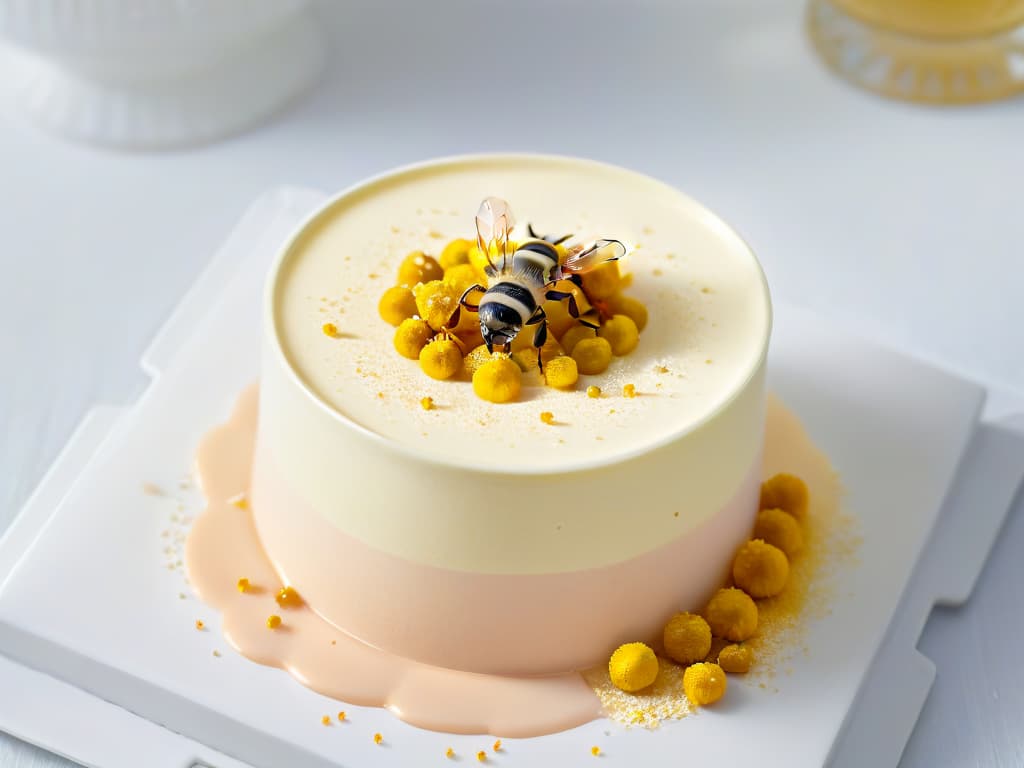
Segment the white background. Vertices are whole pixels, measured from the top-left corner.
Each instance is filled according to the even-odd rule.
[[[419,5],[352,0],[320,7],[332,48],[330,68],[316,90],[275,123],[230,141],[195,150],[160,154],[123,154],[67,145],[35,132],[7,112],[0,119],[0,527],[9,522],[86,410],[97,402],[128,402],[145,386],[137,357],[249,202],[267,187],[290,182],[332,191],[392,166],[433,156],[483,150],[526,150],[581,154],[626,165],[674,183],[718,212],[745,236],[760,256],[776,295],[811,307],[868,335],[989,382],[1024,391],[1024,100],[954,111],[887,102],[844,85],[819,66],[802,32],[802,4],[785,0],[641,3],[449,0]],[[1024,765],[1024,665],[1019,664],[1020,588],[1024,583],[1024,518],[1019,503],[969,606],[933,614],[921,647],[939,665],[939,679],[903,761],[908,766]],[[0,764],[38,767],[66,763],[6,738],[0,742]]]

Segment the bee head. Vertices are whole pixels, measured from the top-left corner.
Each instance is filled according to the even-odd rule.
[[[504,351],[521,330],[521,319],[517,313],[509,307],[499,304],[485,304],[480,307],[479,313],[481,332],[485,344],[489,352],[493,352],[496,346]]]

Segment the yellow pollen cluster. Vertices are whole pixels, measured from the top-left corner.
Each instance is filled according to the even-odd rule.
[[[721,699],[726,690],[727,684],[726,674],[718,664],[710,663],[697,663],[687,668],[684,674],[683,685],[686,696],[696,706],[707,706]]]
[[[205,626],[203,621],[201,620],[196,620],[195,623],[195,627],[196,629],[201,631],[203,630]]]
[[[789,573],[789,564],[785,553],[780,549],[759,539],[755,539],[745,543],[740,549],[735,558],[732,571],[735,584],[754,598],[768,598],[779,594],[785,587]]]
[[[248,578],[243,577],[239,578],[236,584],[237,590],[242,593],[247,592],[250,588],[250,582]]]
[[[637,393],[636,394],[636,389],[634,384],[629,383],[623,386],[623,395],[627,398],[635,398]]]
[[[301,606],[303,601],[298,592],[292,586],[286,586],[279,590],[275,597],[276,602],[282,607],[292,608]]]
[[[383,742],[383,738],[382,734],[378,732],[374,734],[373,739],[375,743],[375,744],[379,745]]]
[[[337,715],[337,719],[338,719],[340,723],[345,721],[347,716],[345,711],[339,711]]]
[[[338,330],[337,326],[333,323],[328,322],[322,325],[322,330],[325,335],[331,337],[336,337],[338,334]]]
[[[477,753],[476,757],[479,762],[485,762],[487,759],[487,755],[485,751],[482,750]]]
[[[554,417],[553,412],[545,411],[540,413],[540,420],[544,423],[550,425],[554,424]]]
[[[425,375],[438,380],[472,379],[475,394],[487,401],[497,403],[519,400],[522,388],[521,373],[532,374],[538,370],[538,351],[533,346],[535,325],[524,326],[508,347],[489,352],[484,345],[478,313],[460,304],[478,304],[486,287],[474,291],[472,286],[486,286],[491,280],[485,272],[490,262],[501,255],[492,244],[486,254],[471,240],[457,237],[445,245],[437,259],[418,249],[408,254],[399,265],[395,284],[387,288],[380,297],[377,310],[384,321],[395,327],[393,343],[398,354],[418,361]],[[643,303],[623,293],[632,281],[621,274],[618,262],[608,262],[582,275],[582,287],[564,279],[549,286],[559,293],[572,295],[582,318],[596,327],[592,329],[570,314],[568,300],[547,300],[542,305],[547,325],[547,342],[539,349],[540,367],[547,386],[568,391],[576,387],[580,376],[598,375],[607,370],[613,358],[633,352],[649,316]],[[519,377],[506,365],[490,368],[479,382],[476,375],[485,364],[509,358],[519,370]],[[511,255],[519,246],[511,240],[506,247]],[[555,247],[563,260],[567,252],[563,245]],[[431,237],[441,237],[440,233],[432,232]]]
[[[757,629],[758,609],[751,597],[741,589],[732,587],[720,589],[709,601],[704,614],[713,635],[735,642],[741,642],[753,636]]]
[[[601,751],[599,747],[595,745],[591,747],[591,754],[596,757],[600,755]]]
[[[609,673],[612,683],[621,690],[629,692],[635,692],[645,688],[653,683],[657,676],[659,667],[657,658],[652,649],[643,643],[635,642],[623,645],[616,649],[609,660]]]
[[[427,396],[420,399],[420,404],[423,410],[429,411],[434,408],[434,402],[432,398]]]
[[[731,644],[722,648],[718,655],[718,664],[725,672],[730,673],[745,674],[751,669],[754,660],[753,653],[749,647],[743,645]]]
[[[276,629],[282,625],[282,618],[278,615],[274,614],[269,616],[266,621],[266,626],[272,630]]]
[[[711,648],[712,634],[707,621],[699,615],[688,613],[678,613],[665,626],[663,632],[663,643],[666,655],[678,663],[687,665],[703,660],[708,654]]]
[[[494,752],[497,752],[501,750],[502,746],[502,741],[499,739],[494,742],[494,743],[492,748]]]
[[[328,715],[323,715],[321,719],[321,723],[325,726],[329,726],[332,722],[330,716]]]
[[[454,758],[455,754],[455,752],[453,748],[452,747],[448,747],[445,752],[445,756],[450,759]]]
[[[591,385],[587,387],[586,393],[589,398],[596,399],[600,397],[602,393],[601,388],[595,385]]]

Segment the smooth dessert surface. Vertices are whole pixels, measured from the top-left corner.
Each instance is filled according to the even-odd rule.
[[[271,286],[271,320],[284,355],[308,390],[331,409],[370,432],[439,461],[516,472],[545,472],[613,461],[666,441],[712,416],[761,368],[770,324],[769,300],[760,267],[743,242],[703,208],[667,186],[630,172],[598,164],[541,157],[467,158],[386,178],[336,201],[292,244]],[[651,319],[636,351],[615,361],[605,374],[582,378],[575,392],[563,392],[539,385],[526,387],[521,401],[496,407],[476,398],[468,381],[432,381],[423,376],[416,363],[392,353],[393,329],[380,321],[376,304],[404,256],[412,250],[439,250],[449,238],[472,236],[474,215],[481,199],[491,194],[508,199],[518,219],[517,235],[528,222],[541,232],[575,233],[579,240],[613,236],[634,246],[622,269],[634,275],[630,293],[648,305]],[[589,383],[600,384],[605,396],[589,399],[583,392]],[[321,331],[324,322],[334,322],[340,333],[332,338]],[[634,384],[638,398],[621,396],[625,384]],[[431,397],[436,407],[427,412],[418,405],[424,397]],[[542,423],[539,413],[551,411],[555,424]]]

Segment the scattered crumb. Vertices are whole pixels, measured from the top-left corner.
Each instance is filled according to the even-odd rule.
[[[659,365],[654,368],[656,372],[661,374],[665,374],[669,372],[669,370],[666,366],[662,365]]]
[[[204,622],[201,620],[196,620],[195,623],[195,628],[200,631],[204,630],[205,626]]]
[[[586,393],[589,398],[593,398],[595,399],[601,396],[601,388],[595,385],[591,385],[587,387]]]
[[[144,494],[154,496],[165,496],[166,494],[162,488],[154,483],[147,482],[142,485],[142,490]]]
[[[500,751],[502,747],[502,741],[499,739],[494,742],[493,747],[493,751],[496,752]]]
[[[455,753],[452,747],[448,747],[445,752],[445,756],[450,759],[454,758],[455,754]]]
[[[346,711],[339,711],[337,715],[337,718],[339,722],[343,722],[346,720],[347,714],[346,716]]]
[[[273,630],[279,628],[282,622],[281,617],[275,614],[269,616],[266,621],[266,625],[269,629]]]
[[[327,322],[322,325],[322,330],[325,335],[332,338],[337,337],[338,333],[338,327],[333,323]]]
[[[663,275],[663,271],[658,268],[656,268],[652,270],[652,274],[657,277]]]
[[[545,411],[540,413],[540,420],[547,425],[551,425],[555,423],[553,413]]]
[[[623,393],[624,397],[628,398],[632,398],[636,397],[636,393],[635,384],[630,383],[623,385]]]
[[[485,762],[487,759],[487,755],[485,751],[482,750],[477,753],[477,760],[480,762]]]
[[[374,280],[379,279],[380,275],[376,273],[369,273],[367,278]]]
[[[427,396],[420,399],[420,404],[423,410],[428,411],[432,410],[434,407],[434,402],[432,398]]]
[[[702,294],[708,294],[712,293],[712,289],[708,286],[704,286],[700,289]]]
[[[600,748],[596,745],[591,747],[591,754],[596,757],[600,756],[601,752]]]
[[[245,510],[249,508],[247,497],[245,493],[240,493],[229,498],[227,502],[239,509]]]
[[[243,577],[238,579],[236,586],[239,592],[243,593],[247,592],[250,588],[250,582],[248,578]]]
[[[178,594],[179,599],[183,600],[187,598],[186,594],[182,592],[179,592],[179,596]]]
[[[381,733],[378,732],[374,734],[373,739],[375,743],[375,744],[379,745],[383,742],[383,737]]]
[[[219,658],[221,657],[221,654],[219,650],[215,649],[211,652],[213,656]]]

